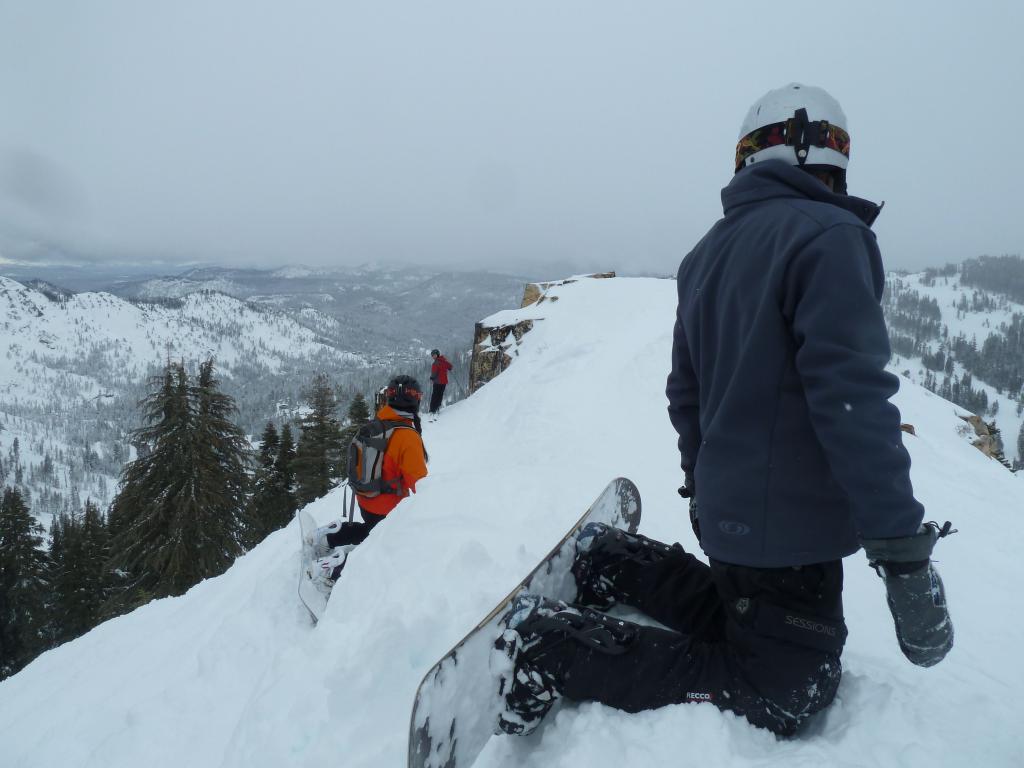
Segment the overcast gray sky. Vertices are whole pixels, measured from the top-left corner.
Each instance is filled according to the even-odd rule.
[[[730,179],[738,127],[749,105],[765,91],[794,80],[826,87],[845,107],[852,137],[850,193],[888,203],[876,227],[888,267],[913,268],[974,255],[1024,252],[1021,140],[1024,111],[1024,1],[684,2],[680,0],[289,0],[92,0],[0,0],[0,258],[17,259],[62,252],[103,260],[190,259],[235,265],[332,264],[385,261],[506,268],[566,261],[585,267],[669,272],[721,213],[719,191]]]

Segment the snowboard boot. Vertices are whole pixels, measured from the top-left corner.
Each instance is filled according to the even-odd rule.
[[[499,713],[496,732],[514,735],[527,735],[533,732],[561,694],[559,688],[563,665],[581,647],[612,655],[624,653],[636,636],[636,627],[590,610],[532,595],[522,595],[513,602],[506,622],[507,628],[496,641],[491,658],[491,669],[499,679],[499,693],[503,706]]]
[[[328,524],[317,528],[313,534],[310,544],[313,550],[314,557],[318,559],[324,558],[330,553],[333,548],[328,542],[327,537],[330,534],[334,534],[340,531],[342,523],[339,519]]]
[[[309,569],[309,573],[311,580],[318,590],[325,594],[329,594],[345,565],[349,551],[355,547],[350,545],[336,548],[326,556],[319,558],[312,563]]]
[[[589,523],[577,533],[575,559],[571,568],[578,590],[576,603],[604,611],[615,605],[622,593],[616,589],[616,580],[631,563],[642,566],[653,564],[664,558],[672,550],[669,545],[601,523]]]

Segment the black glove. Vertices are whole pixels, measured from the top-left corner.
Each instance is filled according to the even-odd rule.
[[[693,478],[690,473],[685,473],[685,484],[678,489],[677,491],[682,498],[689,500],[689,515],[692,528],[699,545],[701,542],[701,538],[697,510],[697,503]]]
[[[901,651],[910,661],[918,666],[929,667],[941,661],[953,646],[954,631],[947,609],[943,583],[930,559],[936,541],[952,532],[950,522],[940,528],[936,523],[925,523],[916,535],[900,538],[865,540],[861,541],[870,564],[885,582],[887,597]]]

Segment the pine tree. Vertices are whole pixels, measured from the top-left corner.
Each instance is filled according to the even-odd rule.
[[[101,608],[109,595],[111,588],[111,576],[108,565],[110,554],[110,538],[107,522],[99,508],[91,499],[87,499],[83,510],[82,521],[83,542],[82,547],[82,574],[81,583],[87,597],[88,610],[86,631],[99,623]]]
[[[87,500],[82,514],[64,513],[57,517],[51,529],[50,556],[54,571],[51,595],[51,643],[56,645],[78,637],[99,624],[101,607],[106,599],[110,584],[107,568],[109,545],[107,525],[98,508],[91,500]]]
[[[223,573],[242,549],[249,450],[242,431],[229,420],[236,408],[231,397],[219,392],[211,359],[201,364],[196,384],[190,385],[183,364],[169,363],[162,377],[154,379],[155,390],[140,403],[149,425],[134,432],[133,440],[148,450],[123,469],[121,490],[112,504],[109,519],[113,565],[125,580],[122,591],[107,605],[106,614],[128,611],[154,597],[179,595],[203,579]]]
[[[370,419],[370,411],[366,400],[364,396],[361,392],[357,392],[354,396],[347,413],[349,419],[351,424],[360,425],[367,423]]]
[[[285,422],[280,433],[280,442],[278,454],[275,463],[275,468],[280,478],[282,488],[286,491],[290,503],[289,510],[289,518],[293,515],[297,507],[297,501],[295,495],[295,475],[294,471],[295,447],[291,426]]]
[[[272,469],[279,450],[280,440],[276,427],[272,422],[268,422],[261,437],[261,443],[258,458],[260,468],[268,471]]]
[[[323,496],[336,485],[341,472],[342,444],[341,428],[336,417],[337,401],[325,374],[318,374],[314,377],[311,389],[307,396],[311,411],[299,421],[303,431],[299,439],[293,464],[295,476],[297,501],[301,504],[306,504]]]
[[[279,437],[273,423],[268,423],[264,431],[254,485],[254,491],[249,508],[249,517],[253,521],[249,546],[254,546],[272,532],[286,525],[292,519],[296,506],[292,488],[293,480],[291,465],[294,458],[294,449],[290,427],[285,424]]]
[[[19,487],[23,485],[23,474],[24,468],[21,462],[20,455],[20,449],[19,440],[16,436],[12,443],[11,449],[9,451],[10,462],[14,468],[14,483],[15,487]]]
[[[31,515],[18,490],[9,487],[4,490],[0,504],[0,679],[14,674],[46,647],[44,605],[47,589],[48,558],[41,546],[43,542],[43,529]]]
[[[81,528],[79,515],[73,512],[56,515],[51,523],[49,554],[52,570],[47,633],[50,646],[56,646],[80,634],[73,629],[81,623],[77,607],[79,584],[74,572],[80,560]]]
[[[208,359],[200,365],[196,384],[191,393],[197,416],[194,441],[197,456],[194,494],[196,502],[198,538],[197,547],[199,580],[221,573],[228,568],[243,549],[245,527],[248,523],[246,516],[249,471],[252,461],[251,450],[244,432],[230,420],[237,411],[233,398],[219,390],[219,383],[215,377],[213,359]]]
[[[187,378],[183,365],[169,361],[161,377],[151,378],[151,385],[159,387],[140,402],[144,418],[150,425],[133,432],[131,442],[139,446],[139,457],[125,466],[121,476],[121,489],[111,504],[108,521],[112,543],[111,565],[120,582],[103,610],[105,617],[118,615],[147,602],[153,595],[146,590],[155,586],[165,566],[156,553],[166,544],[167,536],[159,531],[160,523],[168,524],[175,513],[167,497],[173,465],[189,452],[189,414]]]
[[[342,438],[341,443],[344,451],[347,451],[349,445],[359,428],[367,423],[370,419],[370,410],[365,398],[362,393],[356,393],[353,398],[350,404],[347,412],[348,420],[348,424],[342,431]]]

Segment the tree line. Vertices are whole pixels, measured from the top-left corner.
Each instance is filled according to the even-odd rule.
[[[233,398],[221,391],[212,358],[205,360],[191,376],[183,362],[168,362],[162,373],[149,381],[149,392],[139,403],[145,424],[131,434],[137,456],[122,469],[120,489],[105,514],[89,499],[81,510],[55,515],[48,540],[17,486],[5,488],[0,503],[0,679],[15,673],[38,654],[85,633],[100,622],[128,612],[156,598],[180,595],[202,580],[222,574],[242,554],[290,521],[298,507],[321,497],[337,485],[344,470],[344,453],[353,434],[371,415],[364,395],[355,393],[343,422],[338,416],[338,399],[326,375],[316,374],[306,395],[307,406],[296,421],[300,431],[296,441],[291,424],[267,423],[255,452],[233,418],[238,411]]]
[[[941,322],[941,310],[936,300],[888,281],[883,300],[893,353],[905,357],[920,357],[925,371],[922,384],[927,389],[982,417],[993,419],[990,426],[996,445],[996,457],[1016,472],[1024,467],[1024,424],[1016,437],[1017,458],[1009,463],[1002,455],[1002,438],[993,420],[999,415],[999,400],[990,397],[983,387],[974,385],[975,376],[1015,403],[1017,416],[1024,412],[1024,313],[1017,312],[993,329],[980,344],[976,336],[967,337],[964,333],[951,336],[946,325]],[[958,316],[1007,309],[1007,296],[1019,301],[1024,300],[1024,261],[1017,257],[982,257],[926,271],[920,282],[933,286],[938,279],[958,278],[960,285],[974,287],[970,294],[963,290],[955,306]],[[999,294],[996,298],[989,291]]]

